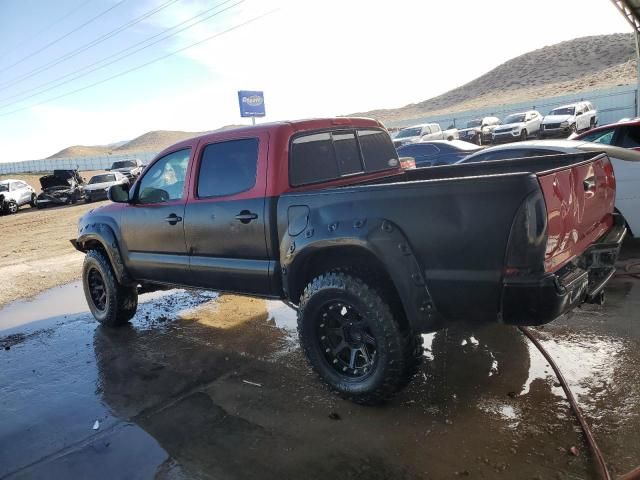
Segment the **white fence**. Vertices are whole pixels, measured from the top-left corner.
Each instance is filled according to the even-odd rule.
[[[0,174],[23,173],[49,172],[55,169],[77,169],[81,171],[102,170],[110,167],[115,161],[124,160],[139,159],[144,165],[154,158],[157,152],[141,152],[136,154],[116,155],[110,155],[86,157],[60,158],[35,160],[16,162],[0,163]]]

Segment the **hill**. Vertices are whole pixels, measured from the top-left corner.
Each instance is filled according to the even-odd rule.
[[[478,108],[488,104],[493,105],[524,101],[531,98],[550,96],[635,83],[637,75],[633,34],[612,34],[578,38],[542,48],[519,56],[508,61],[470,82],[431,99],[397,108],[355,113],[351,116],[366,116],[389,122]]]
[[[72,146],[64,149],[47,158],[51,159],[56,158],[69,158],[85,156],[96,156],[112,154],[134,154],[138,152],[158,152],[177,142],[212,132],[213,131],[196,132],[174,131],[159,130],[145,133],[131,140],[127,141],[117,142],[109,145],[89,146]],[[245,126],[243,125],[228,125],[212,131],[226,130]]]

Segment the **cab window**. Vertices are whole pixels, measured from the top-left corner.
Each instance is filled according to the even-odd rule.
[[[171,153],[161,158],[154,163],[144,175],[141,179],[137,190],[138,194],[136,203],[143,204],[147,204],[160,203],[175,200],[179,200],[183,198],[184,185],[191,149],[186,149]]]

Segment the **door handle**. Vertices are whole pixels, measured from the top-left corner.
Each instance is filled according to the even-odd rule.
[[[583,187],[585,191],[591,191],[595,189],[596,183],[596,176],[592,176],[587,178],[583,181]]]
[[[178,216],[174,213],[171,214],[165,218],[165,221],[171,225],[176,225],[177,223],[182,221],[182,217]]]
[[[239,221],[244,224],[247,224],[253,220],[257,219],[258,215],[254,213],[247,210],[243,210],[238,214],[234,217]]]

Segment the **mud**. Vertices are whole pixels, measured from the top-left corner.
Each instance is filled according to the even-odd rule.
[[[499,325],[484,327],[457,326],[426,336],[425,362],[413,384],[387,405],[375,408],[355,406],[328,393],[308,368],[296,342],[295,312],[280,303],[212,293],[175,290],[141,296],[141,306],[130,326],[114,330],[97,326],[87,311],[78,282],[48,291],[30,300],[13,303],[0,310],[0,340],[11,347],[0,351],[0,478],[266,478],[426,479],[453,478],[594,478],[595,472],[586,444],[550,367],[517,329]],[[640,463],[640,325],[640,280],[621,276],[611,282],[605,307],[589,306],[534,332],[557,360],[585,412],[613,473],[618,476]],[[626,249],[635,256],[636,243]],[[578,457],[569,451],[577,446]]]

